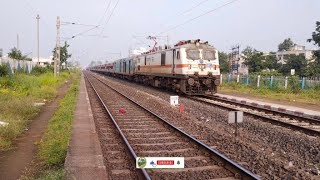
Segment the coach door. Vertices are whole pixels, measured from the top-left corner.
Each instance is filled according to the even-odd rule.
[[[172,73],[174,76],[175,72],[175,55],[176,51],[177,50],[173,49],[173,53],[172,58],[173,62],[172,60]]]
[[[131,60],[129,60],[129,75],[131,72]]]

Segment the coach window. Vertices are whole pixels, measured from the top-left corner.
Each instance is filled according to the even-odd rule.
[[[164,52],[162,52],[161,55],[161,66],[164,66],[165,64],[166,53]]]
[[[144,65],[146,65],[146,63],[147,57],[145,55]]]
[[[178,61],[180,58],[180,51],[177,51],[177,56],[176,54]]]

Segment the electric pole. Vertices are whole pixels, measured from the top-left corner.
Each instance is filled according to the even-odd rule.
[[[231,67],[230,72],[233,74],[239,74],[239,69],[240,53],[240,46],[238,45],[234,46],[233,46],[231,50],[232,50],[230,58],[230,69]]]
[[[37,55],[38,63],[36,64],[40,65],[39,58],[40,54],[39,50],[40,52],[39,48],[40,50],[39,46],[40,42],[39,44],[39,22],[40,18],[39,13],[36,18],[37,20]]]
[[[19,34],[17,34],[17,50],[19,50]]]
[[[54,75],[55,77],[59,76],[60,68],[60,18],[58,15],[57,19],[57,23],[56,24],[57,30],[56,45],[56,57],[54,63]]]

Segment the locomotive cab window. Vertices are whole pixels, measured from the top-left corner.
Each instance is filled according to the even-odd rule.
[[[176,57],[179,61],[180,57],[180,51],[177,51],[176,53]]]
[[[162,53],[161,54],[161,66],[164,66],[165,64],[166,53],[164,52]]]
[[[186,51],[187,54],[187,58],[192,60],[196,60],[200,59],[200,52],[201,51],[197,50],[190,49]]]
[[[214,60],[215,58],[215,51],[211,50],[203,50],[202,53],[202,58],[205,60]]]
[[[144,64],[145,66],[146,64],[147,57],[145,55]]]

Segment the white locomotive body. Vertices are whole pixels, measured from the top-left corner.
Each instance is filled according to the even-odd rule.
[[[221,83],[219,82],[220,70],[218,56],[218,51],[206,42],[202,42],[199,40],[181,41],[172,48],[157,48],[146,53],[130,58],[121,59],[110,64],[102,65],[91,68],[93,70],[132,80],[157,87],[169,89],[189,95],[198,95],[213,94],[217,92],[217,86]]]

